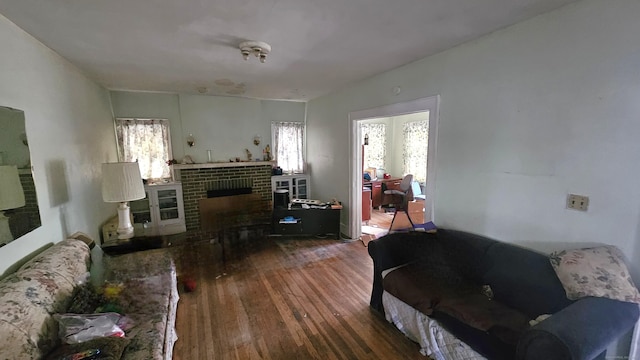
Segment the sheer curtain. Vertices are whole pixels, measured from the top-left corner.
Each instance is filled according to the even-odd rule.
[[[403,125],[403,134],[404,144],[403,148],[404,174],[413,174],[415,180],[422,183],[426,182],[426,178],[428,138],[428,124],[426,120],[420,121],[408,122]]]
[[[275,159],[278,165],[286,172],[300,173],[304,172],[303,146],[304,132],[304,128],[305,124],[300,122],[273,122],[272,129]]]
[[[366,168],[370,167],[378,169],[385,169],[386,147],[386,124],[380,123],[372,123],[368,124],[361,124],[362,144],[364,144],[364,139],[365,135],[368,136],[368,144],[364,148],[364,162],[363,167]]]
[[[169,124],[168,120],[145,119],[116,119],[116,128],[119,156],[119,160],[123,162],[132,162],[137,161],[139,164],[142,178],[147,179],[152,179],[171,178],[171,172],[167,162],[171,158],[169,128]]]

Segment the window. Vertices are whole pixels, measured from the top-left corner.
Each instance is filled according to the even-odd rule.
[[[404,174],[414,174],[414,180],[422,183],[426,182],[426,178],[428,138],[428,125],[427,120],[404,123],[403,134],[404,146],[403,150],[404,168]]]
[[[144,119],[116,119],[116,129],[119,157],[119,161],[126,162],[132,162],[137,161],[139,164],[142,178],[147,179],[155,179],[172,178],[171,171],[166,162],[172,158],[170,146],[169,124],[168,120]]]
[[[272,131],[275,159],[278,165],[286,172],[300,173],[304,172],[303,146],[304,132],[304,123],[296,122],[274,122],[272,125]]]
[[[363,168],[368,168],[385,169],[386,145],[386,124],[380,123],[367,123],[361,124],[362,140],[362,144],[366,143],[363,138],[368,137],[368,145],[365,146],[363,164]]]

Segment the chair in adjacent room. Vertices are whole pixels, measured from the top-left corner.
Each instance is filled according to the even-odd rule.
[[[390,189],[392,190],[385,190],[384,193],[388,195],[394,195],[395,198],[400,198],[399,204],[394,202],[395,208],[394,215],[392,220],[388,231],[391,232],[392,227],[397,215],[400,211],[404,212],[408,219],[411,225],[411,231],[415,226],[408,212],[408,205],[409,193],[411,189],[413,178],[413,174],[407,174],[403,179],[400,184],[400,190]]]
[[[424,200],[426,199],[426,195],[422,193],[422,189],[419,182],[417,181],[412,181],[412,185],[411,186],[414,200]]]

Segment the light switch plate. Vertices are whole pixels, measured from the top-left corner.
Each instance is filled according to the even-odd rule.
[[[580,211],[585,211],[585,213],[588,209],[589,203],[589,197],[587,196],[572,194],[568,194],[567,199],[567,205],[566,205],[568,209],[572,209]]]

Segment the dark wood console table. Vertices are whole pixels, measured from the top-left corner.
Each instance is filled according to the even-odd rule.
[[[340,239],[340,209],[301,209],[303,208],[288,209],[284,208],[280,209],[277,208],[273,210],[272,223],[272,234],[281,235],[322,235],[333,234],[336,239]],[[280,222],[287,217],[292,217],[296,221],[288,223]]]

